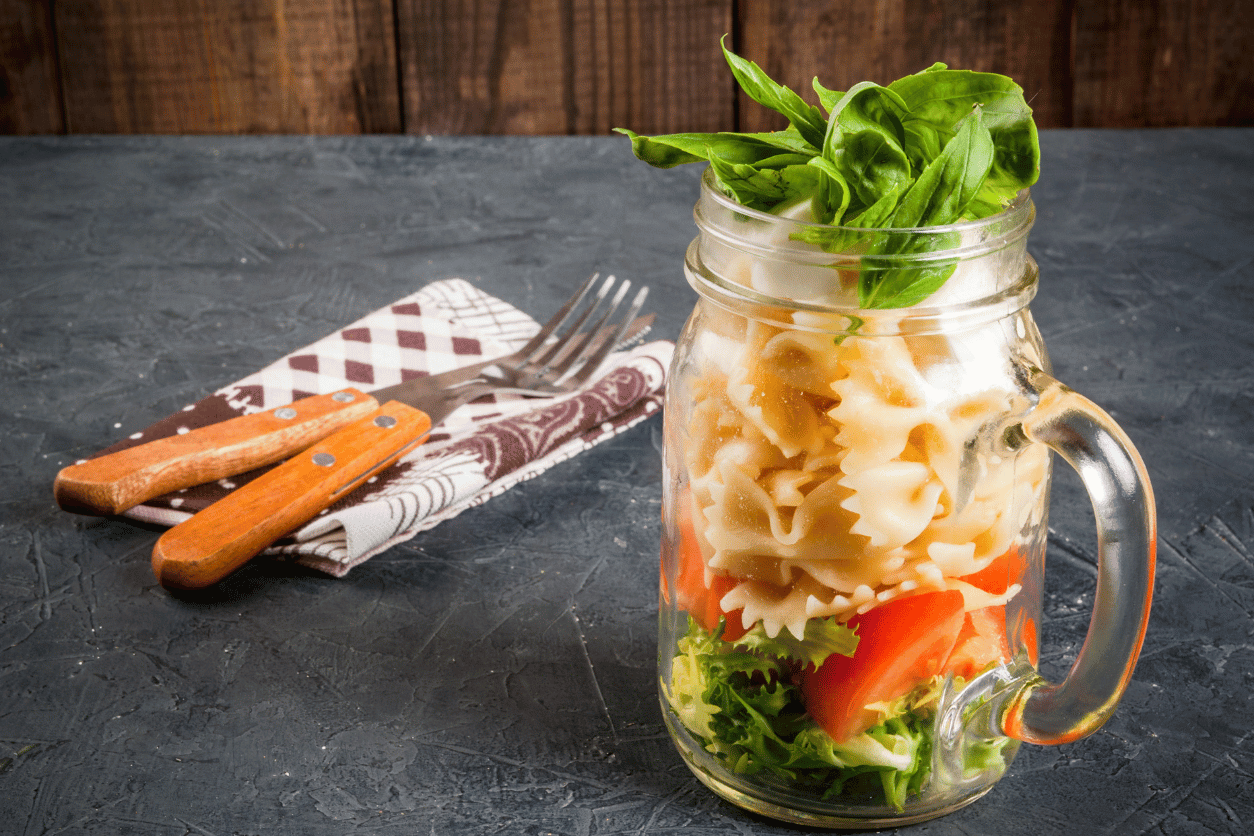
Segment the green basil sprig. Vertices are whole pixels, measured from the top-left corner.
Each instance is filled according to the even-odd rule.
[[[883,86],[865,81],[844,92],[827,89],[815,78],[813,85],[822,109],[807,104],[797,93],[771,79],[758,65],[734,54],[723,45],[723,53],[740,87],[754,100],[788,117],[787,130],[763,133],[691,133],[644,137],[624,128],[637,158],[661,168],[706,160],[723,192],[747,207],[769,212],[809,199],[818,226],[807,228],[797,236],[831,252],[857,251],[862,257],[858,304],[865,309],[905,307],[919,303],[940,288],[953,272],[955,261],[933,261],[924,266],[912,266],[908,256],[949,246],[952,242],[934,233],[876,235],[859,231],[881,228],[918,229],[983,218],[1000,212],[1039,176],[1038,134],[1022,89],[1005,75],[949,69],[941,63]]]

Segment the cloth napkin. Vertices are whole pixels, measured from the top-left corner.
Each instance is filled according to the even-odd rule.
[[[657,341],[612,353],[590,383],[575,393],[545,399],[496,394],[463,406],[434,428],[427,442],[266,551],[285,556],[338,578],[365,560],[621,432],[658,411],[674,343]],[[434,283],[218,391],[100,453],[111,452],[234,417],[280,406],[299,398],[354,386],[367,391],[514,352],[539,330],[539,325],[523,312],[458,278]],[[268,470],[263,469],[161,496],[124,513],[125,517],[171,527]]]

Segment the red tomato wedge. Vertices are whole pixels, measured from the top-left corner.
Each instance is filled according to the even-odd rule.
[[[960,591],[950,590],[915,595],[890,601],[850,620],[847,625],[857,628],[859,642],[854,657],[832,654],[816,670],[806,669],[801,675],[801,689],[809,714],[838,743],[871,727],[876,715],[865,708],[868,704],[895,699],[944,670],[964,623],[963,597]]]
[[[945,670],[968,680],[978,674],[990,662],[1006,662],[1010,657],[1004,606],[996,606],[968,612],[951,658]],[[1022,583],[1027,567],[1026,555],[1016,548],[1012,548],[1004,554],[996,558],[983,569],[959,579],[993,595],[1004,595],[1012,585]],[[1033,657],[1035,652],[1033,647],[1029,652]]]
[[[724,576],[715,576],[710,587],[705,586],[705,566],[696,531],[691,520],[686,515],[679,521],[680,539],[678,550],[677,607],[686,611],[708,632],[713,633],[718,627],[720,617],[726,617],[726,624],[722,638],[728,641],[734,641],[740,638],[747,632],[741,623],[742,609],[727,614],[719,607],[719,602],[736,584],[732,578]]]
[[[1022,582],[1022,577],[1027,568],[1026,559],[1015,547],[993,560],[981,570],[961,578],[961,580],[994,595],[1004,595],[1011,585]]]
[[[1009,660],[1010,654],[1006,633],[1005,606],[992,606],[966,613],[953,650],[944,667],[944,671],[969,680],[980,673],[990,662],[1002,663]]]

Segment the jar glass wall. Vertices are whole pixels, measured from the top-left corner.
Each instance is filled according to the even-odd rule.
[[[1049,371],[1045,347],[1026,307],[1036,290],[1037,268],[1025,249],[1035,210],[1026,193],[1003,213],[980,221],[922,230],[846,230],[748,210],[722,195],[707,172],[695,214],[700,233],[687,252],[685,274],[700,297],[677,345],[667,396],[659,665],[662,708],[676,744],[697,777],[723,797],[764,815],[802,823],[860,827],[922,820],[954,809],[984,794],[1006,770],[1019,744],[999,731],[973,734],[970,721],[989,685],[1023,677],[1036,663],[1050,469],[1049,449],[1013,432],[1036,402],[1028,370]],[[904,307],[875,307],[925,290],[923,297]]]

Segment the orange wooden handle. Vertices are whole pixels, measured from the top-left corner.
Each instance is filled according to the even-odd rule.
[[[351,387],[331,394],[306,398],[289,405],[232,419],[109,454],[64,468],[55,479],[54,492],[57,503],[65,510],[83,514],[114,515],[154,497],[183,488],[210,482],[283,460],[378,408],[376,399]]]
[[[319,512],[423,442],[432,426],[427,414],[396,401],[389,401],[376,413],[355,422],[218,501],[161,535],[151,557],[154,573],[163,586],[173,589],[196,589],[212,585],[240,567],[273,542],[316,516]]]

